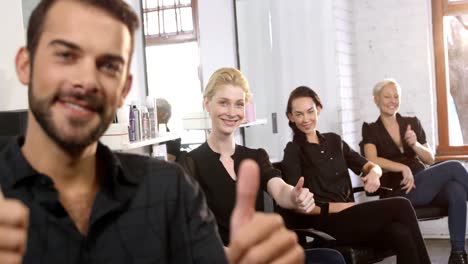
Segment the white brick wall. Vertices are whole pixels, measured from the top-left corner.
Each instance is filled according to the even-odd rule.
[[[355,16],[352,2],[345,0],[335,0],[333,4],[333,14],[335,25],[336,45],[336,62],[338,85],[338,96],[337,100],[339,100],[338,111],[340,125],[339,127],[340,131],[335,131],[341,134],[344,140],[354,148],[357,149],[360,138],[360,132],[358,128],[360,125],[360,114],[358,110],[359,99],[358,98],[358,88],[356,80],[356,50],[354,24]]]

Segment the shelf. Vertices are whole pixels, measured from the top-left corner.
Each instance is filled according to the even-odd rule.
[[[265,118],[261,118],[263,119],[258,119],[255,121],[253,122],[243,123],[238,127],[247,127],[259,125],[263,125],[267,124],[267,119]]]
[[[211,129],[211,121],[207,115],[206,117],[198,118],[187,118],[183,120],[183,126],[185,130],[207,130]],[[267,118],[263,118],[261,119],[257,119],[256,121],[244,123],[240,124],[239,128],[244,128],[252,126],[263,125],[267,124]]]
[[[153,145],[162,143],[168,141],[174,140],[178,138],[180,138],[180,136],[174,133],[167,132],[154,138],[150,139],[133,142],[124,141],[119,142],[118,140],[109,140],[104,138],[109,138],[113,136],[110,136],[101,138],[101,142],[106,145],[113,150],[123,151],[133,149],[140,148]]]

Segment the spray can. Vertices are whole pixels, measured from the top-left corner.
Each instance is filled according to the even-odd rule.
[[[142,139],[141,132],[141,118],[139,109],[138,109],[135,101],[133,104],[132,102],[132,108],[131,110],[133,113],[135,121],[135,137],[136,141],[138,141]]]
[[[132,142],[136,141],[135,126],[136,126],[135,122],[136,122],[134,114],[132,107],[133,106],[130,106],[129,117],[129,124],[128,128],[129,136],[129,141]]]
[[[148,111],[149,121],[150,137],[152,138],[156,138],[156,134],[157,128],[156,129],[157,123],[157,115],[156,111],[157,111],[155,100],[155,99],[151,97],[147,97],[146,100],[146,104]]]
[[[150,139],[151,135],[150,134],[150,125],[149,114],[146,108],[142,108],[142,139]]]

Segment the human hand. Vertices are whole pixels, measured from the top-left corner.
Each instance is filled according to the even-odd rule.
[[[402,189],[405,190],[407,195],[413,188],[417,188],[416,187],[414,183],[414,177],[411,170],[408,166],[405,166],[403,170],[401,171],[402,173],[403,178],[400,183],[402,185],[403,185]]]
[[[27,207],[19,201],[14,199],[5,199],[0,190],[0,263],[22,263],[23,257],[26,251],[27,237],[27,231],[29,219],[29,211]]]
[[[408,145],[412,147],[413,146],[415,145],[417,141],[417,137],[415,132],[411,129],[411,125],[408,125],[405,133],[404,138]]]
[[[239,169],[236,193],[236,204],[231,217],[230,243],[226,250],[227,258],[231,264],[236,263],[304,263],[304,252],[297,241],[297,236],[292,232],[286,229],[282,219],[279,215],[275,214],[255,213],[255,204],[259,183],[259,167],[254,161],[248,160],[242,163]]]
[[[308,188],[303,188],[304,182],[304,177],[301,177],[298,181],[296,185],[291,192],[291,200],[296,207],[296,209],[300,211],[301,212],[309,213],[310,212],[314,209],[315,205],[315,201],[313,195],[314,194],[310,192]]]
[[[380,175],[375,172],[374,170],[370,170],[368,174],[366,176],[362,177],[361,176],[362,183],[363,181],[365,191],[369,193],[373,193],[377,191],[379,189],[380,185]]]

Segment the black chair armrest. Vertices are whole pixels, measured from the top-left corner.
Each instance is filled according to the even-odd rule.
[[[365,192],[365,195],[369,197],[379,196],[379,191],[373,192],[375,193],[370,193],[365,191],[364,186],[362,186],[352,187],[353,193],[364,192]]]
[[[304,236],[308,236],[314,238],[314,239],[318,239],[329,242],[336,241],[336,239],[332,236],[322,231],[317,230],[312,228],[307,228],[305,229],[296,229],[292,230],[297,233],[296,234]]]
[[[293,229],[293,230],[296,234],[298,237],[298,241],[301,246],[306,249],[308,248],[323,247],[334,247],[336,243],[336,239],[330,235],[324,232],[311,228],[306,228],[302,229]],[[312,241],[308,241],[308,238],[312,238]]]
[[[414,208],[418,220],[420,221],[424,221],[433,220],[441,218],[448,216],[448,207],[442,207],[430,205],[425,205],[427,206],[419,206]]]
[[[363,186],[359,186],[357,187],[353,187],[353,193],[361,192],[365,191]]]

